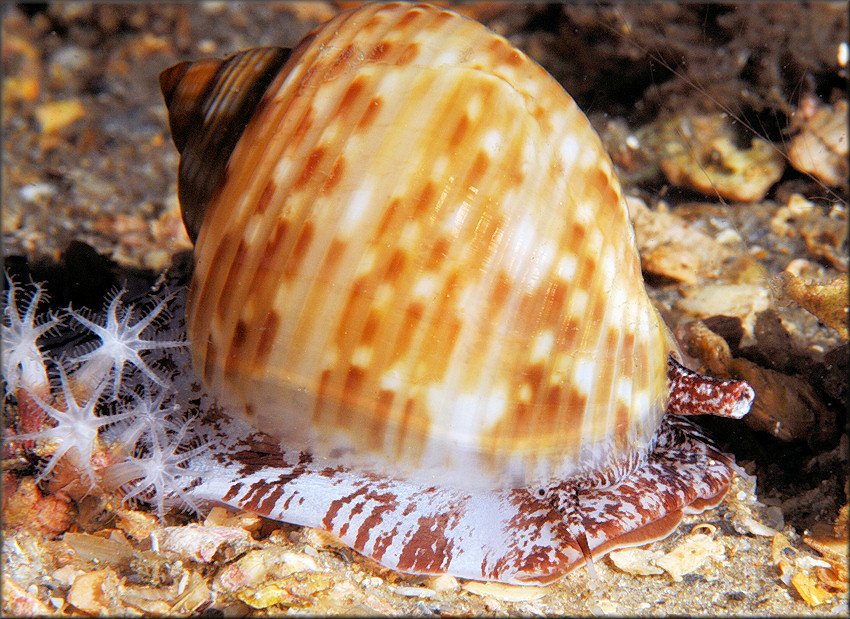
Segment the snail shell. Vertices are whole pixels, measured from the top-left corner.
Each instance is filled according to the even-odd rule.
[[[557,82],[532,60],[477,22],[427,5],[368,5],[341,14],[306,37],[294,51],[263,47],[220,60],[181,63],[162,73],[161,82],[180,162],[179,193],[186,228],[195,242],[195,268],[186,315],[194,365],[213,394],[243,411],[253,424],[280,439],[323,448],[325,453],[396,475],[439,475],[446,483],[508,485],[543,484],[613,468],[626,469],[649,450],[667,404],[667,358],[677,347],[644,289],[633,232],[613,168],[587,118]]]

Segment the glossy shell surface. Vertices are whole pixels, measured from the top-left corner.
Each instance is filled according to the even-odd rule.
[[[463,484],[520,485],[566,479],[634,460],[649,449],[667,403],[667,355],[676,346],[645,292],[630,222],[610,160],[583,113],[555,80],[520,51],[475,21],[425,5],[368,5],[338,16],[309,35],[288,58],[265,47],[222,68],[219,60],[179,66],[162,77],[176,143],[183,157],[210,158],[209,144],[232,141],[230,158],[208,177],[182,160],[180,196],[190,233],[197,234],[195,272],[187,308],[195,368],[215,395],[244,411],[253,424],[276,437],[346,454],[343,459],[402,476],[420,472]],[[225,82],[241,81],[245,91],[256,73],[263,83],[241,136],[222,137],[217,111],[230,103]]]

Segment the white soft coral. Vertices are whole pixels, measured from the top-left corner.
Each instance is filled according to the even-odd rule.
[[[103,437],[112,445],[127,452],[132,453],[137,442],[146,435],[155,432],[177,432],[181,426],[170,419],[170,415],[178,411],[180,406],[173,402],[165,406],[164,402],[173,396],[173,388],[160,389],[145,381],[142,385],[142,394],[131,393],[132,402],[128,402],[121,407],[129,413],[125,422],[108,428],[107,435]]]
[[[201,509],[185,490],[202,476],[203,472],[190,469],[187,465],[191,459],[209,448],[205,443],[189,450],[185,447],[184,440],[191,424],[195,421],[190,419],[181,426],[178,431],[170,435],[159,428],[154,428],[141,438],[137,451],[139,455],[130,456],[120,462],[107,466],[101,471],[104,481],[109,487],[125,489],[124,502],[140,500],[156,505],[157,513],[161,521],[164,517],[167,504],[177,502],[201,514]]]
[[[135,367],[150,380],[161,386],[165,386],[165,381],[156,374],[141,355],[145,351],[185,346],[186,342],[173,340],[163,341],[143,339],[142,334],[164,310],[170,297],[165,298],[135,324],[130,324],[135,306],[121,307],[121,297],[126,290],[121,290],[114,297],[107,308],[105,325],[99,324],[70,309],[69,314],[101,339],[100,345],[88,352],[73,358],[72,362],[82,364],[78,374],[78,379],[93,384],[112,374],[112,394],[117,397],[125,366],[129,364]]]
[[[198,439],[190,430],[191,422],[174,421],[174,414],[195,407],[187,400],[199,397],[189,378],[177,379],[185,354],[174,349],[187,345],[175,335],[182,332],[180,318],[172,320],[166,308],[173,299],[178,306],[183,301],[180,291],[171,293],[134,321],[134,305],[122,304],[123,289],[112,297],[102,318],[88,317],[68,308],[67,315],[95,336],[90,343],[76,348],[56,364],[58,374],[52,392],[43,354],[35,341],[60,322],[50,315],[42,325],[35,313],[42,298],[42,287],[37,285],[28,306],[21,300],[20,287],[10,280],[3,329],[3,370],[9,390],[14,389],[52,420],[37,431],[15,435],[14,441],[42,441],[41,455],[48,459],[38,479],[46,479],[61,461],[72,473],[88,481],[89,489],[98,484],[105,489],[122,489],[125,501],[145,501],[154,505],[161,519],[168,505],[178,503],[200,512],[186,490],[202,476],[188,466],[192,458],[208,448],[205,444],[192,448]],[[158,363],[171,375],[156,371]],[[27,309],[19,311],[18,302]]]
[[[15,440],[46,440],[55,448],[47,464],[41,472],[39,479],[44,479],[64,457],[68,457],[72,465],[88,478],[90,488],[96,484],[96,467],[92,458],[99,450],[98,435],[101,428],[115,423],[130,416],[131,412],[102,416],[98,415],[96,410],[107,381],[102,382],[89,391],[82,403],[78,401],[72,390],[70,380],[61,364],[58,368],[62,394],[57,407],[47,402],[36,393],[31,394],[38,406],[52,419],[56,422],[55,426],[36,432],[18,435]]]
[[[43,296],[43,290],[41,285],[36,284],[23,316],[19,312],[17,296],[21,290],[15,282],[7,276],[8,287],[4,311],[4,321],[2,331],[2,370],[7,394],[13,394],[21,387],[31,392],[44,395],[49,391],[49,385],[45,361],[42,353],[37,344],[37,340],[47,332],[60,324],[60,320],[48,312],[46,320],[39,322],[36,313]]]

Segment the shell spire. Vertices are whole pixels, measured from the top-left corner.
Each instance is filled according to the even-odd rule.
[[[226,59],[205,59],[193,62],[183,61],[160,73],[160,86],[169,115],[169,124],[174,143],[181,156],[180,160],[178,193],[185,226],[192,241],[196,240],[207,206],[220,185],[230,156],[269,85],[289,57],[292,50],[276,47],[265,47],[240,52]]]

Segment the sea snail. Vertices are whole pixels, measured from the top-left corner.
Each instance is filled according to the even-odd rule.
[[[350,9],[310,33],[295,49],[257,48],[220,60],[183,61],[160,76],[175,145],[181,153],[178,188],[184,221],[195,246],[194,271],[187,304],[187,326],[195,369],[211,393],[260,431],[218,457],[221,478],[204,482],[196,493],[286,520],[328,528],[386,565],[407,571],[519,582],[544,583],[618,545],[653,539],[676,524],[683,510],[698,511],[723,499],[734,465],[685,421],[666,412],[744,415],[753,395],[746,383],[708,379],[679,367],[677,344],[647,296],[626,207],[610,160],[582,111],[548,72],[476,21],[430,6],[395,3]],[[501,522],[515,527],[503,542],[475,538]],[[311,475],[325,480],[313,499],[299,483]],[[501,557],[488,553],[488,545],[506,544]],[[251,456],[250,441],[266,445]],[[296,504],[319,516],[298,515]],[[339,496],[324,495],[339,484]]]

